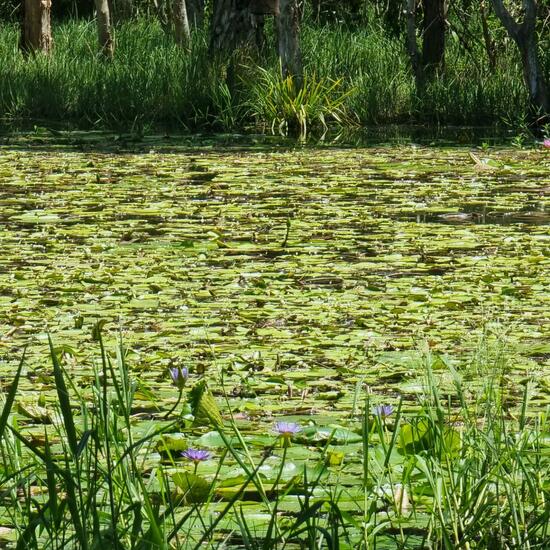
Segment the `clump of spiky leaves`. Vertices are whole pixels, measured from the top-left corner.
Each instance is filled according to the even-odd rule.
[[[252,97],[249,103],[254,117],[258,122],[265,121],[270,121],[273,133],[306,135],[309,128],[316,127],[326,130],[328,121],[338,124],[350,123],[351,119],[346,112],[346,100],[353,93],[353,89],[345,89],[342,79],[333,80],[327,77],[319,77],[315,73],[305,71],[301,85],[290,75],[284,76],[281,70],[271,71],[258,67],[258,78],[251,91]]]

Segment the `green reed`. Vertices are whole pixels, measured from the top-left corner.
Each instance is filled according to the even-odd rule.
[[[286,466],[296,465],[292,452],[302,453],[316,443],[310,436],[313,425],[278,422],[273,433],[265,435],[261,447],[241,430],[230,411],[222,415],[217,401],[203,378],[185,392],[185,403],[167,419],[163,405],[146,421],[139,421],[134,402],[137,393],[146,391],[128,365],[123,341],[110,351],[98,329],[95,334],[99,354],[89,388],[77,387],[68,376],[63,351],[50,341],[50,355],[57,400],[45,406],[43,430],[29,432],[15,406],[19,397],[18,382],[25,368],[24,357],[3,400],[0,422],[1,485],[0,522],[13,530],[13,548],[57,549],[65,546],[83,548],[158,549],[215,547],[222,545],[249,548],[335,548],[353,546],[364,548],[390,547],[403,548],[543,548],[550,544],[550,489],[547,478],[550,456],[548,449],[548,412],[532,407],[528,381],[519,400],[510,400],[502,383],[507,369],[502,353],[494,354],[491,366],[481,346],[469,368],[490,371],[482,387],[470,388],[452,365],[428,350],[424,354],[425,389],[415,406],[417,412],[406,412],[404,397],[394,405],[380,404],[380,398],[367,393],[362,410],[349,419],[349,435],[359,435],[356,451],[340,452],[335,440],[339,427],[332,427],[328,438],[320,443],[290,478],[284,474]],[[199,452],[193,471],[181,466],[179,440],[190,450],[195,436],[205,432],[216,439],[215,452]],[[453,388],[442,389],[437,375],[442,369],[450,376]],[[215,461],[215,469],[203,474],[202,460]],[[350,486],[348,471],[358,480]]]

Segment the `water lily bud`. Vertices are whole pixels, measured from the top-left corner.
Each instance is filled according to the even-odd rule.
[[[188,369],[186,368],[174,367],[170,369],[170,373],[172,380],[173,384],[180,390],[182,390],[186,383],[188,378]]]

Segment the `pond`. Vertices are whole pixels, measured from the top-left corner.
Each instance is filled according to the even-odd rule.
[[[505,378],[510,399],[520,401],[523,390],[519,383],[528,379],[532,385],[531,402],[542,408],[548,404],[550,353],[550,152],[541,148],[432,146],[410,143],[348,147],[344,145],[314,146],[227,138],[198,140],[147,138],[135,143],[90,135],[71,139],[13,137],[0,144],[0,374],[4,386],[10,382],[24,347],[28,345],[24,380],[20,381],[19,396],[29,432],[42,430],[35,411],[55,396],[48,353],[47,333],[65,354],[64,367],[77,388],[89,386],[98,349],[91,330],[101,319],[108,348],[122,335],[132,376],[139,380],[135,421],[154,422],[176,398],[167,369],[175,364],[189,369],[191,382],[205,377],[225,416],[230,408],[243,433],[267,436],[274,421],[282,418],[311,426],[344,425],[356,415],[366,387],[374,404],[403,402],[404,412],[418,409],[417,396],[424,392],[423,348],[440,358],[434,370],[442,388],[450,388],[449,365],[475,388],[488,376],[477,360],[481,348],[489,355],[506,351]],[[216,448],[210,434],[196,435],[201,446]],[[293,460],[308,456],[302,447],[291,448]],[[353,469],[345,474],[353,483]]]

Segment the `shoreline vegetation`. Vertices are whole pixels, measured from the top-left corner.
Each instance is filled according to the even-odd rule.
[[[291,419],[276,422],[262,434],[251,432],[248,423],[220,404],[228,401],[221,371],[216,381],[209,375],[191,375],[186,368],[171,367],[165,376],[174,396],[165,405],[143,408],[144,400],[153,399],[127,364],[128,350],[120,339],[116,347],[104,346],[100,322],[94,329],[97,359],[89,384],[75,386],[65,369],[75,351],[48,340],[56,397],[34,410],[34,422],[17,401],[19,379],[25,375],[25,357],[21,359],[14,378],[3,396],[0,419],[0,451],[2,455],[2,529],[0,539],[10,547],[41,550],[61,547],[151,549],[218,547],[261,548],[358,548],[525,549],[546,548],[550,543],[550,505],[548,479],[548,412],[532,410],[530,382],[526,381],[514,394],[508,390],[505,349],[488,353],[481,343],[468,368],[487,373],[481,386],[473,386],[440,355],[425,349],[422,355],[424,383],[416,402],[405,411],[402,400],[383,401],[358,383],[353,413],[336,424],[298,423]],[[438,378],[448,377],[452,389],[441,390]],[[212,395],[209,384],[217,386],[217,399]]]
[[[471,52],[465,52],[458,41],[448,40],[445,71],[434,76],[419,95],[402,38],[390,37],[383,29],[372,24],[366,28],[302,25],[301,36],[304,64],[302,88],[297,93],[291,77],[283,78],[277,56],[267,50],[260,64],[254,53],[245,49],[237,50],[230,59],[211,59],[208,48],[208,33],[200,28],[193,31],[189,49],[180,48],[155,20],[137,19],[120,24],[116,29],[117,56],[108,61],[96,53],[96,29],[93,21],[54,22],[52,29],[54,47],[49,55],[24,56],[17,48],[19,30],[15,24],[4,24],[0,29],[0,116],[6,120],[26,120],[63,121],[81,128],[121,129],[147,133],[156,128],[184,131],[241,131],[246,128],[267,133],[305,133],[313,129],[321,132],[325,126],[351,128],[382,124],[497,125],[517,128],[526,126],[529,110],[519,57],[512,47],[501,51],[495,67],[490,67],[480,51],[474,64]],[[549,49],[540,49],[546,68],[550,64]],[[273,28],[266,29],[268,43],[273,41]]]

